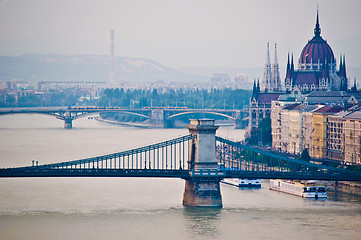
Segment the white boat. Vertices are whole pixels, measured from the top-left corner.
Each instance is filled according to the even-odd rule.
[[[327,198],[327,191],[325,186],[316,186],[317,190],[316,189],[317,193],[317,197],[320,198]]]
[[[270,184],[269,189],[274,190],[291,194],[303,197],[304,198],[327,198],[327,196],[326,187],[321,185],[317,185],[315,181],[303,182],[294,181],[276,180],[270,180]]]
[[[224,178],[226,179],[222,180],[223,183],[239,187],[243,187],[256,188],[261,187],[261,180],[259,179],[248,179],[230,178]]]

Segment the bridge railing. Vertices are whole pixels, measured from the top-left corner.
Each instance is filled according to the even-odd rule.
[[[267,177],[268,178],[278,177],[283,178],[300,178],[304,179],[312,177],[319,179],[348,179],[352,180],[361,179],[361,173],[356,171],[352,171],[341,168],[332,167],[304,161],[254,147],[249,146],[220,137],[216,135],[216,144],[217,158],[219,162],[219,168],[226,171],[228,177],[233,176],[240,175],[247,173],[248,175],[257,176],[257,178]]]
[[[186,135],[177,138],[146,146],[120,152],[99,156],[77,160],[50,164],[46,164],[34,166],[15,168],[18,169],[95,169],[101,169],[142,170],[146,169],[161,170],[188,170],[188,158],[189,142],[197,136],[195,135]]]

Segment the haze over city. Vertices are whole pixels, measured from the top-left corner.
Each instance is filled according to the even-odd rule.
[[[148,1],[104,1],[90,2],[82,0],[74,1],[35,0],[31,1],[21,0],[2,0],[0,4],[0,55],[19,55],[28,53],[45,54],[109,54],[109,29],[115,29],[115,55],[151,59],[172,68],[200,66],[221,67],[263,67],[265,61],[266,45],[268,41],[272,47],[277,42],[278,58],[281,67],[285,67],[288,52],[293,52],[297,59],[306,42],[312,38],[317,6],[319,7],[321,34],[328,42],[334,51],[337,61],[341,53],[345,54],[348,67],[361,67],[361,31],[359,30],[361,2],[356,0],[348,1],[310,1],[269,1],[265,0],[253,1],[168,1],[164,0]]]

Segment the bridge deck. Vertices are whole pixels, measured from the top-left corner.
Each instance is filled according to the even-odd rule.
[[[181,178],[185,179],[196,178],[200,181],[207,181],[207,179],[238,178],[283,179],[315,180],[354,181],[361,181],[361,172],[354,171],[311,163],[265,151],[240,144],[220,137],[216,137],[217,151],[217,157],[219,161],[219,167],[215,169],[205,169],[197,170],[193,169],[191,164],[192,158],[189,152],[192,148],[192,144],[197,141],[196,135],[187,135],[151,145],[116,153],[89,158],[65,162],[24,167],[0,169],[0,177],[149,177],[172,178]]]

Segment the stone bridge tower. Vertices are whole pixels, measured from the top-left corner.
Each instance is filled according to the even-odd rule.
[[[189,147],[189,168],[191,172],[191,178],[186,179],[184,196],[183,197],[183,204],[187,206],[219,207],[222,207],[222,199],[220,191],[220,181],[222,177],[218,170],[218,164],[216,158],[216,149],[215,134],[218,127],[213,124],[215,120],[207,119],[200,119],[196,120],[191,120],[190,125],[186,125],[191,135],[197,135],[197,138],[193,139]]]

